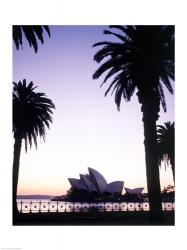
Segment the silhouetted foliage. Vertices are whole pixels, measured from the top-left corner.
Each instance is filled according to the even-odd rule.
[[[173,180],[175,180],[175,138],[175,125],[174,121],[173,123],[168,121],[164,123],[164,127],[163,125],[157,125],[157,133],[158,151],[158,156],[159,164],[160,166],[162,161],[163,163],[164,161],[165,165],[171,165],[173,176]]]
[[[42,44],[44,43],[43,34],[44,29],[50,37],[50,31],[48,26],[46,25],[40,26],[42,25],[29,26],[25,25],[21,26],[14,25],[13,28],[13,39],[16,46],[17,50],[21,47],[20,46],[22,47],[23,41],[23,35],[24,35],[28,42],[30,46],[34,48],[35,54],[38,50],[38,39]]]
[[[173,94],[173,89],[171,85],[171,79],[174,80],[174,26],[127,26],[111,25],[110,28],[118,30],[118,33],[112,32],[108,30],[104,30],[104,35],[112,35],[120,41],[118,42],[113,42],[105,41],[99,42],[93,45],[94,47],[101,46],[103,47],[95,54],[94,59],[97,63],[101,63],[105,59],[103,63],[96,71],[93,75],[93,79],[97,79],[104,73],[108,71],[101,86],[107,82],[111,77],[113,78],[109,85],[109,86],[105,93],[105,97],[112,89],[112,93],[115,93],[115,100],[118,110],[120,109],[121,100],[122,96],[126,101],[130,101],[134,92],[137,91],[138,100],[141,105],[141,110],[143,114],[144,133],[145,139],[144,143],[145,145],[146,170],[147,178],[147,182],[150,204],[150,209],[152,214],[161,211],[160,188],[159,171],[157,157],[157,145],[156,122],[159,116],[160,104],[161,103],[165,112],[166,110],[166,105],[164,93],[162,85],[165,85],[171,94]]]
[[[174,202],[175,200],[175,187],[171,185],[166,186],[168,187],[164,187],[164,189],[162,191],[162,201],[167,202]]]
[[[167,185],[169,186],[163,188],[162,193],[168,193],[175,192],[175,186],[171,185]]]
[[[43,93],[33,91],[36,90],[32,81],[27,85],[25,78],[22,83],[21,81],[17,82],[19,83],[13,82],[13,133],[15,141],[14,146],[13,174],[13,211],[15,214],[17,210],[16,201],[17,187],[18,183],[19,171],[19,165],[21,150],[22,140],[25,139],[25,149],[27,152],[28,143],[31,148],[33,141],[37,148],[37,137],[39,136],[45,140],[46,128],[49,128],[49,124],[52,123],[52,116],[53,112],[52,111],[55,107],[54,103]]]
[[[105,58],[109,59],[103,63],[93,75],[93,79],[99,78],[105,71],[109,70],[101,86],[111,77],[115,76],[109,87],[105,93],[105,97],[112,88],[115,93],[115,101],[119,110],[122,96],[126,101],[130,101],[131,97],[136,89],[138,90],[139,102],[142,103],[142,99],[146,95],[148,100],[150,95],[149,91],[154,91],[154,94],[161,102],[165,112],[166,110],[166,104],[162,84],[164,84],[173,95],[173,90],[170,81],[170,79],[174,80],[174,26],[118,26],[112,25],[111,28],[115,28],[123,31],[123,35],[118,34],[110,31],[105,30],[103,34],[112,34],[120,38],[121,43],[113,42],[100,42],[93,45],[94,47],[99,46],[104,46],[94,55],[94,60],[99,63]],[[155,80],[148,83],[143,79],[150,75],[149,74],[154,76]],[[142,95],[142,91],[146,93]]]
[[[25,78],[22,83],[20,80],[18,83],[13,82],[14,87],[13,88],[13,131],[15,139],[17,134],[22,137],[25,141],[25,148],[27,152],[27,148],[28,142],[32,147],[32,140],[37,148],[37,136],[41,136],[45,141],[46,127],[49,128],[49,123],[53,122],[52,121],[52,115],[53,113],[51,109],[54,109],[55,107],[53,103],[44,93],[36,92],[34,90],[35,88],[33,82],[30,82],[27,86]]]

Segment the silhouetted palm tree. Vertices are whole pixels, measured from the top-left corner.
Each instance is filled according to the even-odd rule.
[[[13,82],[13,132],[15,141],[14,146],[13,172],[13,211],[16,215],[17,210],[16,199],[18,182],[19,172],[19,166],[21,150],[22,140],[25,139],[25,148],[26,152],[29,143],[31,149],[33,141],[37,148],[37,137],[40,136],[45,142],[46,128],[49,128],[49,124],[52,123],[52,115],[53,113],[51,109],[55,108],[55,106],[51,100],[46,97],[44,93],[35,92],[34,90],[35,88],[32,81],[27,85],[25,78],[22,83],[21,81],[17,82],[19,83]]]
[[[24,34],[31,48],[33,46],[35,53],[37,52],[38,48],[38,43],[37,39],[39,39],[42,44],[44,43],[43,34],[43,30],[47,30],[46,31],[50,38],[50,32],[49,27],[45,25],[43,26],[39,25],[33,26],[26,26],[28,25],[19,26],[15,25],[14,27],[13,25],[13,39],[15,43],[17,50],[18,50],[21,45],[22,48],[23,40],[23,34]]]
[[[163,124],[166,126],[161,125],[157,125],[157,134],[158,150],[159,164],[160,166],[161,162],[165,162],[165,164],[169,165],[169,163],[170,163],[173,175],[173,179],[175,182],[175,149],[174,151],[175,145],[175,125],[173,121],[173,123],[168,121]]]
[[[143,114],[144,136],[146,168],[147,182],[149,197],[151,215],[153,216],[160,213],[161,209],[160,190],[160,186],[159,171],[157,157],[157,143],[156,122],[159,116],[160,106],[161,101],[164,111],[166,111],[166,106],[162,83],[166,86],[170,93],[173,94],[173,90],[170,81],[172,78],[174,81],[174,26],[125,26],[113,25],[109,28],[117,29],[121,33],[115,33],[105,29],[103,34],[115,36],[119,42],[113,42],[105,41],[99,42],[93,45],[94,47],[99,46],[103,47],[95,54],[94,59],[98,64],[104,59],[104,63],[100,66],[94,74],[93,79],[99,78],[103,73],[107,71],[107,73],[101,86],[111,77],[114,77],[105,93],[105,97],[113,87],[112,93],[115,92],[115,102],[119,111],[122,96],[126,101],[130,101],[133,94],[137,89],[138,100],[141,105],[141,110]]]

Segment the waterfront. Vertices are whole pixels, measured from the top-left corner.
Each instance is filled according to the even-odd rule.
[[[37,200],[33,199],[27,200],[22,200],[18,199],[17,202],[19,212],[24,213],[48,213],[46,212],[54,213],[59,212],[57,213],[76,212],[134,212],[149,211],[149,202],[90,202],[92,203],[85,202],[65,202],[61,201],[41,200]],[[174,211],[175,209],[175,203],[173,202],[162,202],[162,210],[165,211]]]

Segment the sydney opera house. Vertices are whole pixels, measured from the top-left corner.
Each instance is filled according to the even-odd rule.
[[[109,183],[108,184],[106,180],[99,172],[92,168],[88,168],[88,170],[89,174],[84,174],[86,175],[80,174],[80,179],[72,178],[68,178],[69,181],[71,185],[71,188],[75,190],[82,190],[86,191],[90,193],[95,192],[101,195],[105,193],[116,194],[116,193],[121,194],[123,189],[124,183],[123,181],[116,181]]]
[[[89,201],[108,200],[112,201],[126,200],[130,198],[130,199],[136,197],[140,197],[144,188],[138,188],[132,189],[124,187],[124,181],[114,181],[110,183],[108,183],[101,173],[92,168],[88,168],[88,174],[80,174],[80,178],[68,178],[69,182],[71,186],[66,195],[58,196],[53,198],[53,200],[74,201]],[[126,195],[122,194],[122,193],[124,190]]]

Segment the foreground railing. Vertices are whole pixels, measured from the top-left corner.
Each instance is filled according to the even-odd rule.
[[[93,211],[104,212],[112,212],[123,211],[121,212],[130,211],[149,211],[149,202],[95,202],[91,203],[83,202],[62,202],[58,201],[58,202],[51,201],[47,202],[43,201],[32,201],[28,202],[24,201],[18,201],[17,204],[19,212],[24,213],[54,212],[89,212]],[[175,203],[173,202],[162,202],[162,210],[165,211],[171,211],[175,210]]]

